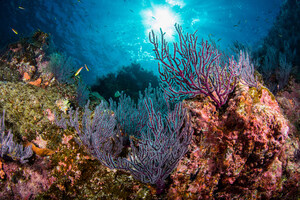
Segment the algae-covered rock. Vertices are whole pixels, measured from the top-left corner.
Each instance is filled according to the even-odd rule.
[[[19,82],[14,83],[10,82],[0,82],[0,111],[5,110],[6,112],[6,122],[8,122],[8,128],[12,129],[17,138],[22,139],[20,138],[24,137],[29,141],[34,139],[40,135],[45,134],[49,136],[53,133],[47,110],[59,112],[59,109],[55,102],[58,100],[63,98],[62,93],[58,88],[51,88],[45,89],[26,84]]]

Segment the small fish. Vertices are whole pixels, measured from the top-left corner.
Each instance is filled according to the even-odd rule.
[[[238,27],[238,24],[237,24],[232,27]]]
[[[221,41],[222,38],[220,38],[216,41],[218,42]]]
[[[134,12],[131,8],[129,11],[133,13],[134,13]]]
[[[116,98],[120,97],[121,95],[122,94],[118,91],[116,91],[114,95]]]
[[[18,33],[16,30],[12,28],[12,30],[15,34],[19,34]]]
[[[283,37],[283,35],[282,34],[278,34],[279,37]]]
[[[155,20],[157,19],[153,16],[151,17]]]
[[[89,70],[89,69],[85,63],[85,67],[88,72]]]
[[[20,6],[17,8],[24,10],[25,8],[21,6]]]
[[[81,68],[79,68],[75,74],[76,77],[79,73],[80,73],[83,68],[82,66]]]

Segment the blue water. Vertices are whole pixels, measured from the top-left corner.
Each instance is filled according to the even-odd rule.
[[[92,71],[82,73],[83,77],[88,83],[92,83],[99,76],[115,71],[122,66],[128,65],[133,62],[141,63],[142,67],[152,70],[157,74],[157,62],[152,51],[152,46],[149,42],[148,33],[152,28],[158,33],[160,26],[166,34],[169,42],[176,41],[174,23],[179,23],[185,32],[191,33],[198,29],[199,40],[212,37],[220,47],[225,49],[235,40],[255,46],[267,33],[279,12],[280,6],[283,0],[202,0],[157,0],[153,1],[143,0],[55,0],[0,0],[1,4],[0,11],[0,48],[4,47],[9,43],[17,41],[22,37],[30,36],[35,30],[39,29],[50,34],[58,50],[76,59],[78,65],[87,64]],[[14,28],[19,34],[17,35],[10,29]]]

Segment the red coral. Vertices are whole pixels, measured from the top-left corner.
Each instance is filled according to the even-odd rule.
[[[50,175],[50,166],[49,161],[45,160],[42,158],[37,158],[33,166],[28,164],[22,165],[16,162],[3,162],[3,170],[5,173],[6,177],[4,181],[2,181],[0,185],[2,189],[0,193],[1,199],[33,199],[40,193],[48,190],[53,183],[54,183],[56,179]]]
[[[279,155],[283,158],[286,141],[289,129],[288,122],[280,112],[280,108],[274,97],[266,88],[262,87],[258,89],[238,84],[235,92],[227,107],[222,110],[217,111],[214,104],[205,99],[200,101],[196,99],[184,102],[187,108],[191,111],[193,125],[196,130],[188,153],[171,177],[173,181],[168,192],[168,197],[176,199],[203,199],[218,198],[233,199],[266,198],[278,197],[284,188],[283,173],[287,171],[286,167],[287,163],[278,159]],[[298,175],[300,172],[293,171]],[[288,159],[289,155],[284,158]]]

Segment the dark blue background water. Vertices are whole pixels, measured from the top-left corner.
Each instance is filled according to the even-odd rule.
[[[254,45],[266,35],[279,11],[282,0],[199,0],[157,0],[153,1],[145,0],[68,0],[0,0],[1,4],[0,11],[0,48],[23,37],[28,36],[38,29],[50,33],[57,48],[68,55],[74,57],[79,65],[86,64],[91,68],[91,72],[83,72],[84,79],[90,83],[97,77],[116,70],[122,66],[135,62],[141,63],[144,68],[157,72],[157,62],[153,58],[152,47],[148,39],[148,32],[152,29],[158,31],[160,26],[167,33],[169,41],[174,41],[174,22],[182,25],[184,31],[192,33],[197,29],[199,38],[207,39],[210,35],[222,48],[226,48],[235,40]],[[13,34],[12,28],[18,31],[19,35]],[[20,10],[19,6],[25,8]]]

